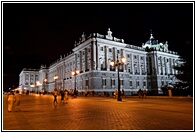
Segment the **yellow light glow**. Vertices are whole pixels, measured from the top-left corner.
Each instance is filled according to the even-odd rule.
[[[123,55],[121,59],[124,64],[126,60],[126,59]]]
[[[76,72],[72,71],[72,75],[75,75],[75,73]]]
[[[76,70],[76,73],[79,74],[79,70]]]
[[[114,61],[113,59],[110,63],[113,67],[114,65]]]
[[[32,86],[32,88],[36,86],[34,85],[30,85],[31,88]]]
[[[58,76],[54,76],[54,80],[58,79]]]
[[[47,79],[44,79],[44,82],[47,82]]]

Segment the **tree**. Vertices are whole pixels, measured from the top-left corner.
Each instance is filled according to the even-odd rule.
[[[176,78],[180,80],[180,82],[176,84],[177,88],[181,89],[179,88],[187,89],[189,95],[193,95],[193,68],[194,70],[193,65],[193,61],[191,56],[186,53],[188,55],[181,54],[180,58],[179,56],[179,61],[183,63],[181,64],[176,65],[178,66],[174,66],[174,70],[175,68],[178,72],[179,73],[175,75]]]

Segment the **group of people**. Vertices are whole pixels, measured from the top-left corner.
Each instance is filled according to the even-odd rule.
[[[138,95],[139,97],[143,97],[146,98],[146,93],[147,93],[145,89],[143,90],[139,89],[138,91]]]
[[[20,96],[19,91],[15,91],[11,90],[7,97],[8,112],[16,111],[14,112],[20,111],[20,106],[21,94]]]
[[[63,90],[60,92],[61,98],[61,103],[66,104],[68,103],[68,98],[69,100],[68,95],[68,91],[67,90]],[[55,88],[53,92],[54,100],[54,105],[58,104],[57,103],[57,100],[58,92],[56,88]]]
[[[117,90],[113,93],[113,94],[115,100],[118,96],[118,90]],[[121,92],[120,90],[120,96],[123,97],[124,95],[124,91],[123,88]]]

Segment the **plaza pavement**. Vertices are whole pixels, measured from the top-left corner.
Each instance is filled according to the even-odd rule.
[[[68,104],[64,104],[60,103],[60,96],[58,96],[58,102],[57,106],[54,106],[53,101],[53,95],[41,95],[31,94],[29,95],[22,95],[21,104],[21,112],[8,112],[7,110],[6,95],[3,95],[2,130],[5,131],[24,131],[28,130],[39,131],[45,130],[62,131],[113,131],[141,131],[145,130],[150,131],[194,131],[194,121],[193,98],[189,97],[154,97],[140,98],[132,96],[133,97],[123,98],[121,102],[111,97],[107,97],[91,96],[89,97],[79,96],[76,98],[68,100]]]

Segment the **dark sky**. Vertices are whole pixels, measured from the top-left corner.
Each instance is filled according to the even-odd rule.
[[[78,40],[84,31],[87,34],[95,32],[106,35],[109,27],[113,33],[112,35],[118,38],[124,39],[125,43],[140,46],[148,40],[150,36],[150,30],[152,30],[155,39],[159,40],[159,42],[164,41],[168,41],[169,45],[169,49],[178,52],[182,51],[192,56],[193,52],[193,3],[130,3],[132,2],[124,3],[57,3],[10,3],[2,3],[3,10],[2,14],[2,24],[3,44],[2,42],[3,62],[3,88],[6,89],[13,86],[17,87],[19,84],[19,74],[23,68],[32,68],[39,69],[42,63],[48,66],[59,58],[63,54],[67,55],[74,47],[74,42]]]

